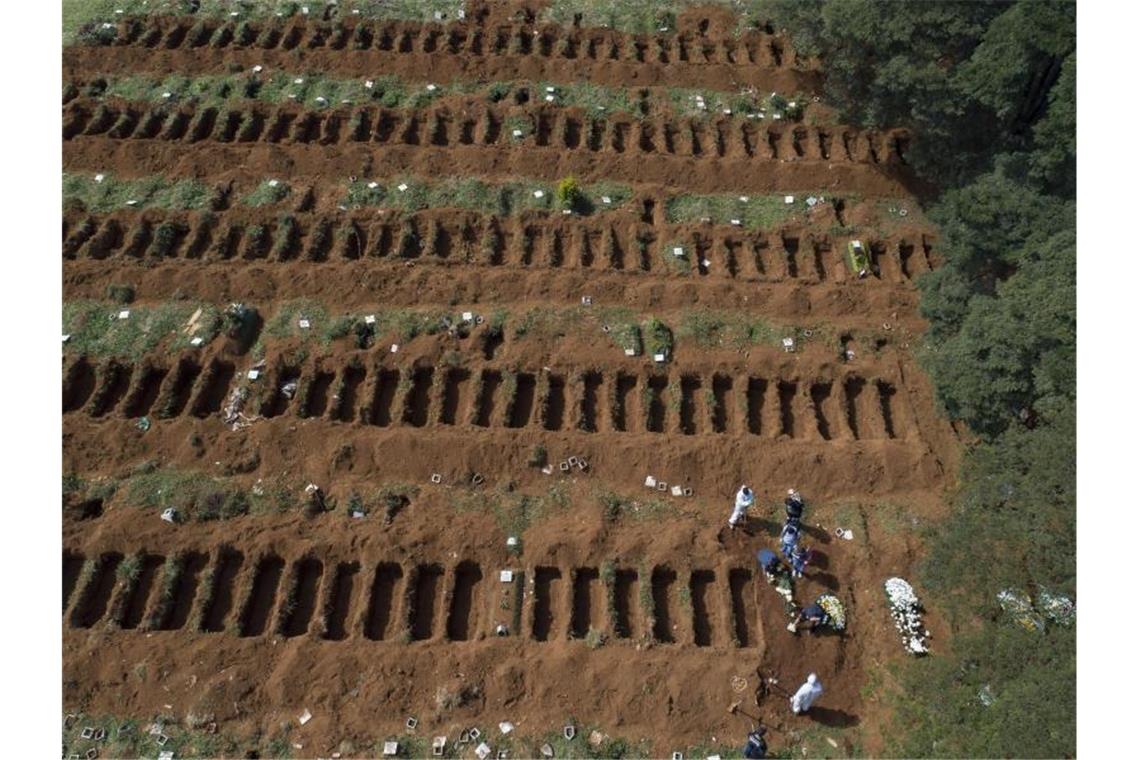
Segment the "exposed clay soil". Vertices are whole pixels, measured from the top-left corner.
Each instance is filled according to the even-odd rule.
[[[251,302],[267,317],[284,301],[311,297],[333,314],[407,306],[519,316],[534,307],[622,306],[676,325],[682,312],[706,306],[821,331],[789,354],[763,343],[736,350],[680,342],[669,364],[626,355],[588,317],[564,335],[491,336],[484,324],[465,337],[379,335],[370,349],[264,337],[262,376],[250,381],[251,349],[224,339],[179,354],[160,348],[138,359],[81,356],[64,346],[63,470],[91,481],[128,477],[141,462],[229,478],[244,487],[277,480],[318,483],[342,508],[309,519],[294,512],[172,525],[130,500],[127,487],[104,499],[64,499],[63,708],[149,720],[160,712],[208,717],[227,736],[272,735],[291,720],[299,757],[375,754],[375,743],[417,716],[419,738],[512,721],[522,742],[559,730],[567,719],[650,747],[655,757],[698,744],[741,743],[749,724],[729,704],[772,725],[772,749],[803,747],[811,727],[839,740],[833,749],[815,737],[810,754],[878,751],[883,714],[868,679],[903,654],[880,590],[885,577],[909,574],[922,550],[917,529],[939,514],[957,462],[958,442],[912,353],[922,336],[914,280],[939,264],[933,232],[921,224],[885,224],[873,202],[854,204],[841,219],[830,202],[794,222],[761,231],[665,221],[662,200],[675,192],[805,192],[911,201],[912,182],[890,132],[857,135],[858,151],[824,157],[818,127],[799,156],[789,127],[754,151],[745,135],[710,153],[663,143],[664,117],[649,142],[567,144],[575,113],[552,113],[548,145],[464,138],[458,122],[471,118],[476,136],[507,116],[456,101],[419,113],[414,139],[355,141],[344,130],[349,113],[325,112],[283,141],[164,140],[141,105],[130,130],[88,133],[95,105],[79,99],[64,105],[66,170],[193,178],[246,189],[269,175],[313,191],[287,244],[252,247],[243,231],[263,225],[273,241],[282,208],[250,209],[227,202],[211,213],[66,208],[62,235],[64,299],[105,298],[108,284],[131,285],[141,306],[174,299]],[[130,33],[125,45],[64,50],[64,80],[108,73],[194,73],[262,63],[346,75],[385,71],[417,78],[579,79],[608,84],[815,89],[819,73],[798,64],[787,40],[759,31],[734,42],[722,12],[685,14],[667,47],[602,30],[541,30],[530,53],[488,53],[495,30],[534,32],[528,25],[472,5],[467,23],[377,25],[369,50],[333,49],[315,22],[285,24],[269,49],[199,48],[186,40],[194,19],[158,19]],[[348,176],[466,176],[554,180],[570,175],[632,184],[635,209],[575,217],[533,212],[505,219],[451,208],[417,212],[411,223],[432,233],[433,249],[401,256],[397,212],[337,208]],[[822,555],[795,592],[802,603],[828,590],[846,602],[850,629],[843,635],[789,634],[783,601],[757,571],[754,553],[777,542],[777,501],[793,485],[808,498],[808,540]],[[528,525],[514,554],[501,513],[465,505],[523,494],[545,498],[554,485],[566,501]],[[399,481],[421,489],[391,517],[348,518],[347,496]],[[780,691],[794,689],[813,670],[827,689],[810,718],[793,718]],[[757,489],[760,505],[745,533],[731,534],[723,527],[741,482]],[[873,276],[855,279],[842,261],[846,229],[856,229],[876,259]],[[686,240],[711,262],[679,275],[659,255],[669,240]],[[607,515],[601,496],[610,491],[648,506],[655,495],[671,506],[647,515]],[[251,424],[234,431],[220,413],[235,387],[248,387]],[[181,230],[175,246],[155,256],[151,230],[168,221]],[[161,594],[165,560],[177,555],[186,569],[166,599]],[[693,491],[690,497],[655,493],[643,485],[647,474]],[[880,343],[843,361],[837,336]],[[284,112],[292,124],[310,117],[296,109],[265,109],[266,130]],[[355,230],[326,246],[314,242],[314,229]],[[141,571],[126,582],[114,570],[137,553]],[[527,462],[541,445],[554,466],[549,475]],[[926,620],[939,647],[943,622],[935,609]],[[500,231],[493,251],[480,245],[490,225]],[[692,59],[703,34],[713,51]],[[852,528],[855,540],[836,539],[834,528]],[[557,467],[574,455],[588,467]]]

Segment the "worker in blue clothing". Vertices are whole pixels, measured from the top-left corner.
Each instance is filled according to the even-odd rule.
[[[798,526],[803,514],[805,505],[801,495],[794,489],[789,489],[785,501],[786,518],[788,523],[794,523]]]
[[[767,730],[765,726],[761,725],[748,734],[746,743],[742,751],[743,757],[752,760],[761,760],[766,757],[768,748],[764,736]]]
[[[789,558],[792,569],[792,574],[794,578],[802,578],[805,569],[810,561],[812,553],[811,549],[804,545],[797,545],[793,550]]]
[[[785,558],[790,558],[798,543],[800,531],[797,525],[789,523],[784,526],[780,536],[781,550]]]
[[[769,549],[764,548],[758,551],[756,555],[758,563],[770,582],[774,581],[776,574],[782,570],[783,566],[777,554]]]

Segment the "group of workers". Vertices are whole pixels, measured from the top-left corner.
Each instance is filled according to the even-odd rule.
[[[789,489],[784,501],[785,521],[779,535],[780,552],[787,561],[792,578],[801,578],[812,557],[812,550],[801,542],[801,523],[805,506],[802,496],[794,489]],[[792,713],[799,716],[809,711],[824,689],[816,674],[812,672],[790,699]],[[799,611],[789,629],[794,632],[805,623],[814,634],[824,630],[829,624],[829,615],[817,601]],[[745,524],[749,508],[755,503],[755,494],[749,486],[743,484],[736,494],[733,508],[728,521],[729,528],[734,531]],[[759,566],[771,584],[784,570],[784,565],[777,553],[769,548],[761,548],[756,555]],[[749,733],[743,751],[744,758],[764,758],[768,749],[764,736],[766,728],[761,725]]]

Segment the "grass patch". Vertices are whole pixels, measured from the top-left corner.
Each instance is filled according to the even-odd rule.
[[[235,3],[231,0],[200,0],[195,17],[227,20],[236,25],[245,20],[268,19],[282,20],[303,14],[302,8],[308,8],[308,17],[316,22],[324,18],[327,11],[333,20],[384,19],[421,21],[454,20],[464,5],[461,0],[345,0],[305,0],[259,0],[253,3]],[[63,28],[65,44],[90,43],[103,39],[114,41],[114,34],[107,38],[96,36],[84,27],[107,22],[115,22],[125,18],[166,15],[186,15],[190,9],[189,0],[63,0]],[[230,14],[235,11],[239,14],[235,17]],[[124,11],[120,16],[116,10]]]
[[[136,359],[162,345],[166,351],[175,352],[190,347],[192,338],[201,337],[205,346],[217,336],[222,326],[221,310],[216,306],[195,302],[164,303],[154,306],[132,307],[128,309],[117,303],[84,300],[65,303],[63,307],[63,331],[71,338],[63,345],[66,351],[82,355],[127,357]],[[118,317],[123,310],[130,314],[125,320]]]
[[[543,338],[561,338],[567,335],[569,323],[579,317],[579,312],[573,309],[533,308],[524,313],[521,317],[514,322],[513,338],[517,339],[528,336]]]
[[[789,97],[776,93],[764,95],[748,90],[741,90],[735,93],[711,90],[671,88],[666,90],[667,103],[671,110],[679,115],[691,118],[705,118],[729,115],[739,118],[755,119],[759,132],[764,124],[782,121],[797,121],[802,117],[804,108],[809,101],[809,96],[800,93]]]
[[[673,335],[671,330],[660,320],[655,317],[651,317],[642,323],[642,330],[648,351],[653,356],[663,354],[667,362],[672,356],[673,352]]]
[[[527,529],[533,525],[570,508],[570,499],[564,484],[556,483],[544,493],[535,495],[514,493],[502,489],[494,491],[466,491],[458,493],[450,502],[458,512],[477,511],[491,514],[505,537],[512,536],[521,538]]]
[[[539,182],[515,182],[495,184],[472,178],[448,178],[429,183],[410,177],[385,181],[359,180],[347,184],[343,205],[350,208],[388,208],[411,212],[432,208],[458,208],[502,216],[513,216],[525,211],[538,210],[553,211],[557,205],[555,185]],[[620,208],[633,196],[629,186],[616,183],[605,182],[592,185],[578,185],[573,210],[583,214]]]
[[[198,180],[182,180],[172,181],[165,177],[157,176],[130,180],[116,178],[110,175],[102,175],[102,180],[97,182],[95,174],[64,174],[62,187],[64,206],[77,205],[90,212],[107,212],[128,207],[137,209],[154,208],[173,210],[193,210],[207,207],[214,193],[213,189]]]
[[[666,241],[661,251],[661,258],[666,268],[675,272],[686,274],[692,270],[693,250],[682,241],[672,240]]]
[[[603,325],[609,328],[608,334],[613,342],[624,351],[633,350],[635,355],[641,355],[643,348],[641,329],[637,322],[633,311],[624,307],[599,307],[593,313],[594,318]]]
[[[703,309],[698,311],[689,311],[682,314],[678,328],[678,337],[692,341],[702,348],[715,348],[720,347],[743,348],[748,346],[762,344],[779,345],[784,335],[796,332],[795,328],[781,329],[772,325],[762,318],[752,318],[737,312],[725,312]]]
[[[77,712],[62,729],[63,756],[74,754],[84,757],[88,749],[97,748],[101,757],[140,757],[156,755],[156,738],[147,733],[152,723],[158,723],[168,739],[162,749],[172,751],[177,758],[206,758],[247,756],[250,752],[263,757],[286,758],[291,757],[292,745],[288,738],[289,730],[288,726],[275,736],[254,735],[247,737],[238,737],[221,733],[209,733],[206,729],[206,720],[192,714],[188,716],[185,724],[174,714],[162,713],[147,721],[111,715]],[[81,738],[84,727],[104,730],[106,737],[101,741]]]
[[[805,201],[810,194],[794,194],[794,203],[787,204],[785,195],[732,195],[726,194],[704,195],[680,195],[669,198],[665,205],[666,220],[670,223],[677,224],[708,221],[717,224],[731,224],[737,219],[743,229],[768,229],[806,215],[807,208]]]
[[[194,105],[238,109],[251,102],[272,104],[297,103],[316,110],[346,106],[373,105],[395,110],[422,108],[444,97],[469,97],[495,104],[514,105],[517,92],[526,91],[526,101],[545,106],[580,109],[589,121],[620,115],[640,120],[658,113],[667,113],[676,118],[709,119],[727,115],[754,120],[759,133],[766,123],[780,120],[799,121],[808,96],[759,95],[745,89],[736,93],[673,87],[663,93],[644,96],[636,89],[581,83],[556,84],[544,81],[502,80],[482,83],[460,79],[446,83],[407,80],[392,74],[366,78],[340,79],[321,75],[318,71],[260,72],[246,70],[239,73],[190,76],[175,74],[159,77],[143,74],[113,77],[70,90],[74,94],[96,99],[114,98],[138,103]],[[506,135],[514,140],[525,140],[534,133],[533,120],[516,113],[505,120]],[[115,29],[95,31],[96,38],[115,34]]]
[[[672,519],[682,516],[682,511],[670,502],[656,497],[645,499],[632,499],[610,491],[604,491],[599,493],[597,497],[602,508],[604,517],[607,521],[616,522],[626,518],[634,521]],[[649,584],[645,582],[644,587],[648,588]]]
[[[241,200],[246,206],[257,207],[279,203],[285,199],[291,192],[290,186],[279,180],[270,179],[262,182],[250,193]]]
[[[332,323],[324,306],[318,302],[308,299],[285,302],[273,317],[266,322],[264,332],[265,337],[280,339],[299,338],[307,341],[315,337],[322,338],[327,335]],[[302,319],[309,327],[301,327]]]

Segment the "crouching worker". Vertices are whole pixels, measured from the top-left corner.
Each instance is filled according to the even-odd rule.
[[[783,570],[783,566],[777,554],[769,549],[762,549],[757,552],[757,560],[760,567],[765,574],[769,583],[775,582],[777,574]]]
[[[746,743],[742,751],[743,757],[752,760],[762,760],[766,755],[768,748],[764,736],[767,730],[765,726],[761,725],[748,734]]]
[[[830,617],[824,608],[817,602],[802,608],[795,621],[789,626],[789,630],[797,633],[801,625],[807,624],[811,633],[818,633],[828,625],[830,621]]]

